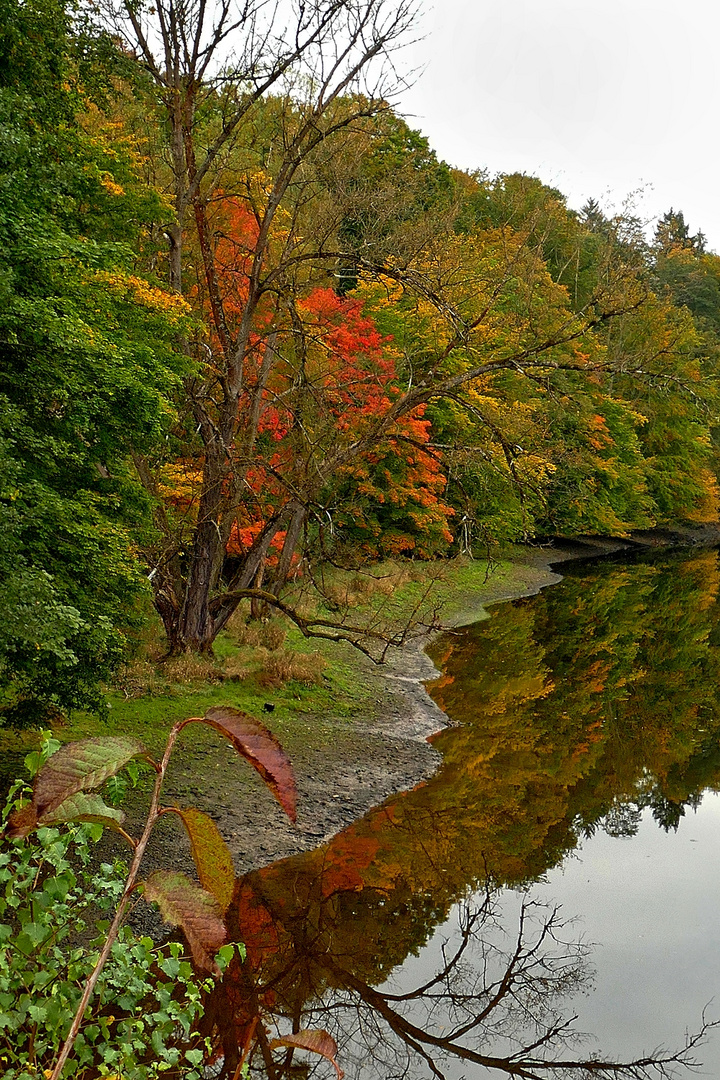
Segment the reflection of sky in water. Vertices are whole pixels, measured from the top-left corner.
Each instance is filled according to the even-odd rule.
[[[597,971],[595,994],[578,1001],[579,1027],[596,1035],[606,1054],[623,1055],[680,1041],[686,1028],[695,1029],[703,1009],[713,999],[708,1018],[720,1017],[720,795],[708,791],[698,811],[687,810],[676,832],[662,831],[646,812],[637,836],[614,838],[601,832],[584,842],[577,858],[570,858],[547,875],[547,885],[537,887],[538,894],[561,902],[566,913],[583,913],[577,927],[589,941],[600,943],[592,958]],[[711,1036],[698,1055],[704,1063],[701,1075],[720,1077],[720,1031]]]
[[[720,794],[707,792],[698,811],[688,810],[677,831],[664,832],[646,810],[636,836],[613,838],[600,830],[528,892],[533,898],[562,905],[562,916],[574,920],[564,937],[593,944],[589,961],[595,971],[594,990],[568,1001],[568,1010],[578,1014],[575,1030],[593,1034],[592,1040],[582,1043],[583,1057],[596,1050],[603,1056],[625,1060],[661,1046],[674,1049],[682,1045],[686,1032],[698,1029],[703,1011],[708,1005],[708,1019],[720,1018]],[[385,985],[399,993],[428,980],[436,970],[444,942],[449,948],[457,938],[457,915],[455,911],[417,956],[411,956]],[[691,1075],[720,1078],[720,1032],[711,1035],[695,1056],[703,1065]],[[509,936],[516,930],[521,894],[505,891],[500,904]],[[451,1077],[463,1076],[468,1068],[459,1063],[446,1070]]]

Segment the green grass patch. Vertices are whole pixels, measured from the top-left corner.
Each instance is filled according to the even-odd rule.
[[[389,633],[396,633],[411,622],[426,625],[435,621],[451,622],[471,604],[480,605],[485,594],[489,600],[500,583],[511,580],[512,563],[463,558],[450,561],[397,563],[391,562],[376,564],[360,572],[342,572],[334,568],[323,577],[324,599],[316,598],[313,608],[321,617],[347,621],[350,625],[372,625]],[[301,606],[305,597],[301,583],[290,598]]]
[[[103,716],[79,712],[55,726],[54,734],[64,741],[123,732],[140,738],[154,755],[162,750],[168,729],[177,720],[204,713],[211,705],[228,704],[263,720],[290,750],[296,741],[322,741],[339,722],[373,718],[379,705],[374,665],[349,644],[305,638],[294,624],[283,618],[273,618],[266,623],[248,622],[240,611],[217,640],[213,658],[189,656],[161,663],[162,639],[159,623],[144,634],[147,645],[142,655],[119,676],[116,686],[107,692],[108,712]],[[489,564],[484,560],[457,560],[443,563],[389,562],[374,565],[361,573],[333,570],[324,576],[325,599],[313,594],[303,582],[293,589],[289,600],[301,606],[304,613],[355,626],[368,625],[387,635],[395,635],[410,623],[448,622],[477,608],[511,580],[512,566],[508,563]],[[38,732],[0,730],[0,787],[23,773],[23,757],[38,745]],[[197,745],[216,738],[211,732],[197,728]]]

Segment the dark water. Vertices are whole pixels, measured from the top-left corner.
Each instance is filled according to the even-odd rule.
[[[213,999],[209,1022],[219,1021],[225,1033],[226,1069],[232,1075],[239,1045],[257,1037],[259,1015],[271,1030],[323,1027],[335,1036],[347,1078],[550,1076],[612,1075],[580,1066],[598,1056],[628,1062],[662,1045],[672,1054],[701,1026],[704,1006],[710,1019],[720,1016],[720,796],[720,571],[716,551],[632,562],[611,561],[569,568],[563,582],[537,597],[495,607],[491,618],[438,640],[432,656],[443,673],[429,690],[457,725],[434,738],[444,762],[431,781],[383,805],[315,852],[279,862],[243,878],[230,918],[235,935],[247,943],[248,962],[231,971]],[[259,1041],[251,1063],[258,1076],[295,1077],[334,1075],[328,1062],[264,1049]],[[720,1077],[720,1033],[712,1032],[692,1056],[704,1066],[699,1075]],[[613,1076],[662,1075],[642,1066]],[[573,1031],[589,1033],[587,1041],[573,1042]]]

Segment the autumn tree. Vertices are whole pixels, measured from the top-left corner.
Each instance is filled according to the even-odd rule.
[[[601,339],[605,325],[645,304],[650,289],[639,271],[638,250],[617,228],[596,233],[567,211],[561,196],[521,177],[488,186],[450,173],[392,113],[389,103],[397,83],[392,56],[411,30],[414,13],[404,0],[324,0],[283,11],[283,22],[261,4],[182,5],[166,0],[156,5],[104,4],[104,24],[134,55],[146,78],[144,100],[154,109],[167,140],[154,168],[174,201],[174,218],[166,223],[168,281],[201,313],[208,331],[188,335],[182,344],[197,365],[178,400],[179,421],[171,451],[187,474],[175,492],[166,457],[138,456],[136,466],[157,504],[158,541],[148,554],[149,569],[171,651],[206,650],[244,597],[280,606],[282,589],[305,536],[341,519],[349,485],[367,489],[366,508],[381,505],[380,470],[395,491],[394,469],[414,442],[416,478],[438,504],[445,449],[429,432],[433,403],[452,402],[459,415],[474,417],[473,450],[489,453],[512,484],[522,475],[544,493],[553,463],[514,435],[513,402],[523,401],[524,419],[541,441],[552,414],[546,403],[568,400],[603,372],[628,371],[628,357],[609,353]],[[384,331],[382,312],[369,308],[393,357],[392,391],[378,396],[360,424],[343,426],[328,382],[319,378],[318,356],[338,353],[307,301],[329,287],[359,295],[373,282],[399,297],[406,329]],[[362,345],[332,377],[339,385],[367,354]],[[577,428],[591,445],[597,434],[590,407]],[[396,526],[377,512],[363,518],[371,532]],[[306,633],[330,631],[284,606]],[[631,404],[616,431],[636,438]],[[426,320],[427,334],[406,331],[414,319]],[[393,205],[393,174],[407,182]],[[457,441],[446,422],[446,445]],[[631,467],[618,487],[633,483]],[[605,518],[628,523],[628,514]]]
[[[129,44],[155,83],[159,108],[168,131],[168,148],[176,220],[169,227],[169,283],[179,292],[188,290],[187,250],[192,247],[211,328],[210,358],[202,377],[187,382],[187,404],[202,445],[199,456],[202,479],[191,550],[153,566],[157,603],[173,649],[210,648],[228,605],[216,597],[238,499],[242,494],[257,432],[237,423],[242,396],[250,394],[249,415],[256,413],[279,349],[271,337],[254,387],[247,384],[248,359],[258,345],[260,308],[270,306],[283,321],[283,300],[305,263],[323,255],[321,238],[303,244],[298,225],[305,202],[312,197],[312,163],[353,122],[383,110],[395,79],[388,56],[412,24],[413,11],[404,1],[392,7],[383,0],[328,1],[298,6],[282,32],[262,4],[177,5],[171,0],[151,8],[133,5],[105,11],[111,27]],[[245,267],[244,295],[238,317],[231,315],[221,284],[210,212],[222,174],[222,187],[233,187],[253,217],[254,234]],[[226,591],[235,595],[255,582],[271,543],[280,531],[295,538],[308,510],[292,499],[264,527]],[[251,181],[266,159],[271,165],[258,197]],[[265,122],[260,141],[249,136],[257,116]],[[274,112],[266,107],[268,92],[276,92]],[[278,218],[287,214],[281,239]],[[274,333],[266,319],[265,334]]]
[[[457,226],[468,237],[480,224],[514,230],[543,263],[550,277],[566,290],[571,307],[580,313],[604,281],[610,281],[621,265],[628,282],[634,278],[638,303],[597,325],[581,346],[589,364],[586,373],[566,371],[543,383],[505,376],[481,392],[492,399],[496,434],[486,424],[484,438],[466,410],[461,414],[444,404],[435,407],[445,442],[456,441],[453,499],[466,525],[485,538],[522,537],[537,531],[574,535],[580,532],[618,533],[673,522],[714,520],[717,514],[716,468],[713,429],[716,353],[709,321],[713,310],[712,256],[694,252],[695,240],[681,219],[670,229],[678,215],[667,215],[665,232],[674,238],[667,255],[658,241],[651,253],[638,221],[630,215],[606,216],[592,200],[579,214],[567,208],[563,195],[532,177],[513,175],[494,178],[466,176]],[[693,290],[697,313],[677,310]]]

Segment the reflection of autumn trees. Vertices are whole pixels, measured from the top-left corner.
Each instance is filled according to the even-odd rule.
[[[563,584],[531,600],[501,606],[491,619],[438,640],[433,651],[444,672],[432,687],[435,698],[461,726],[446,729],[435,739],[444,763],[432,780],[374,810],[319,849],[248,874],[237,886],[231,917],[233,935],[247,943],[248,960],[216,994],[208,1023],[232,1016],[232,1031],[224,1027],[227,1057],[256,1030],[258,1012],[278,1014],[285,1025],[331,1027],[340,1013],[347,1027],[345,1052],[350,1062],[374,1031],[369,1060],[381,1060],[388,1076],[403,1061],[410,1077],[417,1062],[431,1059],[439,1077],[451,1057],[489,1069],[489,1054],[497,1053],[501,1071],[520,1076],[556,1075],[546,1062],[530,1064],[526,1028],[494,1011],[486,1027],[472,1023],[486,1008],[490,967],[481,962],[484,981],[465,963],[474,949],[482,959],[495,918],[491,906],[465,924],[475,928],[466,939],[461,928],[451,940],[466,950],[462,964],[450,949],[445,959],[459,979],[440,973],[429,997],[385,994],[389,974],[422,946],[472,889],[531,882],[576,845],[578,836],[600,825],[615,833],[633,831],[642,809],[649,806],[662,826],[670,826],[705,787],[716,785],[720,762],[718,586],[718,555],[707,552],[620,565],[612,562],[571,569]],[[578,987],[583,977],[578,952],[556,953],[554,993]],[[557,1055],[564,1029],[559,999],[550,995],[544,1017],[548,1056]],[[499,1036],[521,1039],[526,1071],[506,1069],[512,1049],[490,1049]],[[651,1076],[646,1063],[612,1075],[631,1077]],[[544,931],[544,943],[554,941],[554,923]],[[275,1068],[268,1050],[264,1068]]]
[[[439,640],[434,651],[445,672],[432,689],[436,699],[461,726],[446,729],[433,741],[443,755],[443,766],[428,782],[378,808],[318,850],[296,860],[291,894],[309,890],[320,876],[327,896],[349,896],[348,923],[340,932],[367,979],[382,977],[422,942],[455,902],[486,880],[488,873],[499,883],[520,884],[536,878],[577,844],[577,836],[611,815],[610,828],[618,827],[618,806],[664,806],[663,799],[682,803],[715,781],[718,758],[718,632],[715,626],[718,576],[716,553],[703,553],[690,559],[677,557],[658,563],[604,564],[572,571],[561,585],[530,600],[502,606],[491,619]]]
[[[662,806],[668,801],[681,803],[715,780],[718,700],[717,553],[708,551],[691,558],[676,556],[660,564],[643,561],[621,567],[609,562],[592,569],[571,570],[563,585],[534,600],[503,607],[496,617],[438,644],[436,655],[445,672],[432,689],[437,701],[464,727],[441,735],[436,743],[449,762],[464,759],[484,789],[475,791],[483,804],[505,804],[513,822],[519,810],[520,833],[536,857],[547,843],[551,844],[538,866],[528,862],[523,871],[530,876],[554,862],[560,851],[574,844],[576,831],[590,828],[623,801]],[[513,881],[513,826],[508,821],[483,849],[496,875]],[[459,807],[467,795],[458,793]]]
[[[338,1056],[349,1076],[366,1078],[450,1076],[458,1062],[486,1073],[529,1078],[595,1076],[628,1080],[670,1076],[674,1065],[687,1064],[706,1027],[679,1051],[663,1052],[624,1063],[572,1051],[579,1038],[570,1009],[571,998],[587,990],[592,978],[588,947],[574,940],[558,910],[525,897],[512,914],[498,905],[496,893],[489,887],[472,902],[459,905],[444,929],[434,966],[407,986],[384,981],[393,960],[421,943],[402,934],[405,903],[398,905],[383,890],[363,886],[361,873],[350,879],[344,869],[333,864],[330,844],[319,866],[313,856],[286,860],[240,879],[230,911],[231,932],[247,941],[247,957],[235,961],[210,999],[205,1019],[206,1032],[218,1046],[218,1077],[238,1076],[244,1058],[252,1073],[272,1080],[309,1075],[287,1050],[273,1054],[275,1033],[329,1031],[339,1047]]]
[[[445,729],[433,741],[444,757],[442,767],[427,783],[375,810],[305,861],[309,874],[323,866],[334,888],[372,888],[402,904],[410,921],[434,919],[490,873],[499,882],[516,885],[536,878],[577,844],[577,836],[611,815],[610,828],[631,819],[617,807],[653,805],[664,822],[673,819],[667,803],[681,804],[717,781],[720,671],[717,619],[718,565],[714,551],[693,556],[621,565],[609,562],[570,571],[562,584],[530,600],[504,605],[488,620],[438,640],[432,654],[445,673],[430,687],[437,701],[460,726]]]
[[[433,654],[445,671],[431,691],[459,726],[446,729],[433,740],[443,755],[442,768],[426,783],[378,808],[318,850],[281,864],[283,876],[292,865],[292,888],[286,886],[287,898],[308,895],[321,877],[324,898],[342,896],[346,908],[337,930],[360,973],[370,981],[381,978],[420,945],[458,899],[491,877],[503,885],[532,881],[576,846],[578,835],[605,821],[610,829],[631,829],[635,810],[650,804],[663,822],[671,822],[673,809],[716,781],[718,763],[718,630],[716,624],[718,573],[716,553],[623,565],[610,563],[570,571],[563,583],[533,599],[502,606],[491,619],[437,641]],[[270,881],[275,869],[267,868],[262,881]]]

